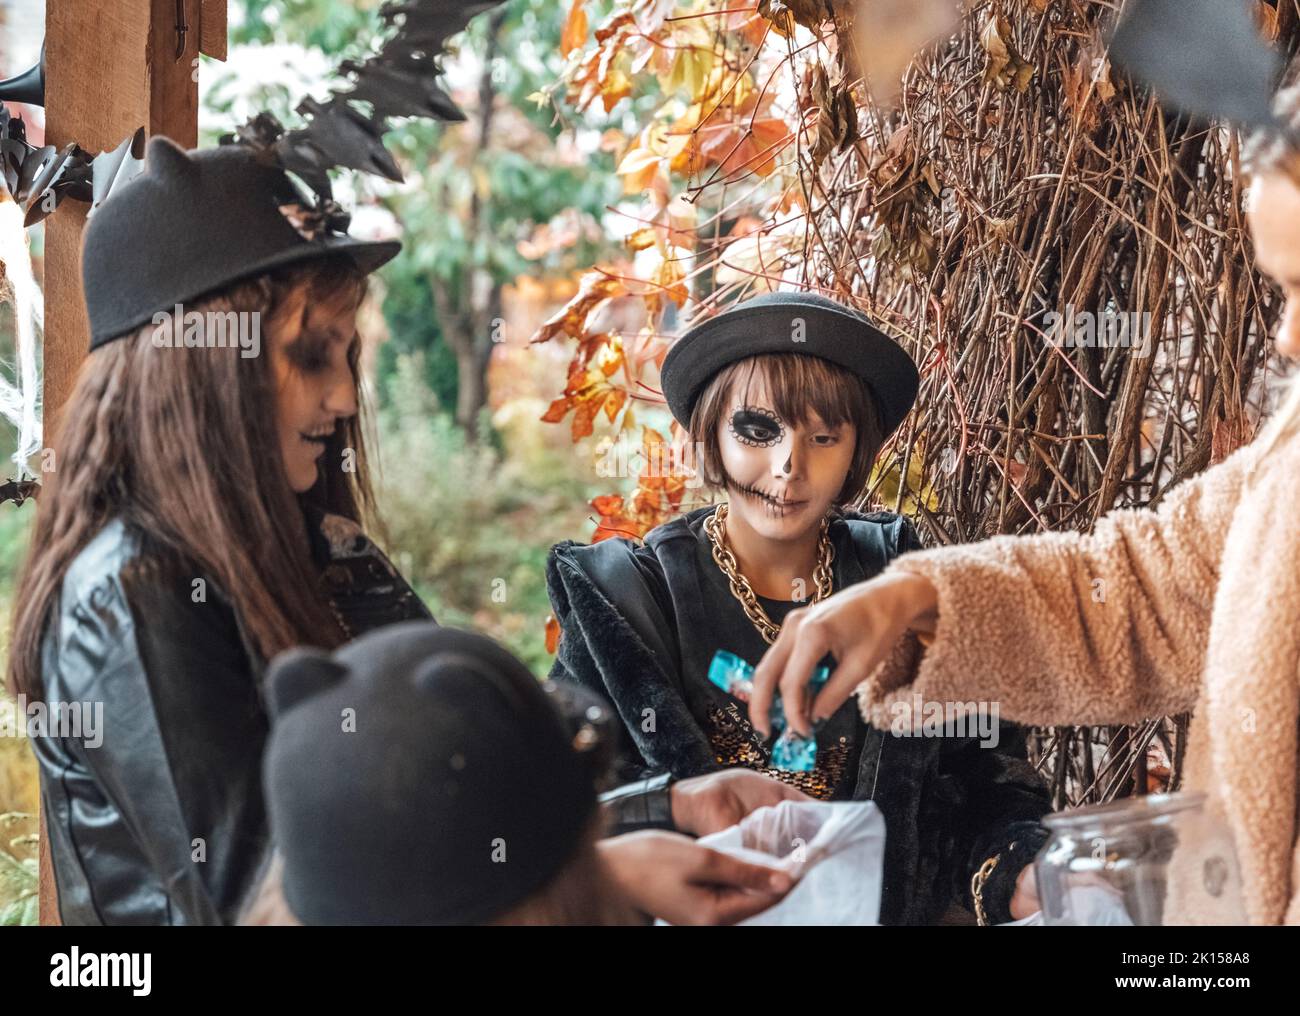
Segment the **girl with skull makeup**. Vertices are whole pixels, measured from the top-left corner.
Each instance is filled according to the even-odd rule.
[[[850,701],[816,729],[817,757],[812,772],[789,772],[772,766],[771,745],[749,724],[745,705],[707,679],[714,653],[725,651],[757,665],[790,611],[877,575],[897,556],[920,546],[907,519],[888,513],[862,514],[847,507],[862,495],[881,444],[909,412],[919,384],[916,369],[903,350],[861,314],[830,299],[806,293],[775,293],[747,301],[691,329],[677,341],[663,364],[662,383],[669,406],[694,443],[699,476],[727,498],[651,530],[642,543],[618,538],[587,546],[568,541],[551,549],[547,583],[562,634],[551,678],[583,685],[613,700],[628,734],[622,774],[669,781],[732,766],[755,769],[821,799],[875,800],[888,827],[880,919],[885,924],[933,923],[956,903],[994,922],[1027,915],[1037,908],[1028,881],[1019,877],[1047,836],[1036,820],[1051,809],[1046,786],[1025,759],[1023,735],[1003,726],[995,748],[966,737],[900,738],[865,725]],[[971,894],[973,876],[995,855],[1000,862]]]

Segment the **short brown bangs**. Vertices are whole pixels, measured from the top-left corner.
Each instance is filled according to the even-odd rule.
[[[854,374],[819,357],[796,353],[758,355],[737,362],[723,369],[709,385],[705,393],[725,399],[731,393],[730,402],[751,405],[765,387],[772,407],[782,420],[800,426],[808,424],[815,414],[825,426],[833,428],[848,424],[858,425],[861,416],[870,429],[870,417],[876,413],[875,403],[865,383]]]

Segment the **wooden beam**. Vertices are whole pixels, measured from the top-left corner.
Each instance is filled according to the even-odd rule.
[[[142,125],[152,134],[165,134],[188,148],[197,144],[197,62],[199,49],[199,0],[184,0],[189,26],[179,58],[175,0],[117,0],[112,4],[89,4],[60,0],[50,0],[46,21],[47,89],[47,143],[60,147],[75,141],[91,153],[112,149]],[[46,302],[44,423],[49,436],[56,430],[58,412],[68,395],[88,344],[88,330],[80,288],[80,243],[86,207],[69,201],[47,223],[45,258]]]
[[[149,133],[169,136],[187,148],[197,144],[198,74],[200,45],[213,56],[223,57],[226,0],[182,0],[185,32],[178,32],[177,0],[114,0],[110,3],[88,3],[83,0],[49,0],[46,12],[46,143],[60,147],[75,142],[91,153],[112,149],[143,125]],[[44,421],[46,445],[52,444],[59,413],[72,390],[78,370],[88,350],[89,331],[81,288],[80,246],[87,206],[68,200],[47,220],[45,246]],[[58,923],[57,902],[45,835],[41,839],[41,923]]]
[[[227,0],[201,0],[200,27],[200,51],[207,56],[223,61],[227,59],[228,45],[228,17]]]

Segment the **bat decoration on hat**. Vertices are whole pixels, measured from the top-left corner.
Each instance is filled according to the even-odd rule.
[[[1247,127],[1280,127],[1272,112],[1272,97],[1283,66],[1282,58],[1260,35],[1254,17],[1254,0],[1129,0],[1110,45],[1110,58],[1137,79],[1149,84],[1168,104],[1182,111]]]
[[[352,80],[349,86],[332,90],[327,100],[304,99],[295,110],[308,121],[305,127],[287,131],[271,113],[261,112],[220,142],[250,145],[264,161],[273,162],[303,181],[314,193],[295,211],[305,229],[346,232],[350,216],[333,200],[329,170],[343,167],[401,183],[403,175],[382,141],[391,117],[423,117],[458,123],[466,118],[438,82],[446,39],[462,30],[472,17],[501,3],[496,0],[390,0],[379,9],[381,20],[397,29],[377,53],[361,61],[345,60],[338,69]]]

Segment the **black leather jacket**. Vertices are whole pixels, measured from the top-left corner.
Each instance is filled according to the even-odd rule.
[[[261,785],[261,758],[268,727],[258,681],[265,663],[243,638],[233,609],[216,584],[142,534],[114,520],[73,560],[42,645],[42,673],[51,717],[61,704],[81,703],[81,731],[66,726],[31,740],[39,762],[45,822],[58,887],[61,918],[67,924],[232,924],[260,872],[268,837]],[[385,557],[352,521],[329,515],[315,517],[309,528],[328,594],[350,635],[396,621],[430,617],[429,612]]]

